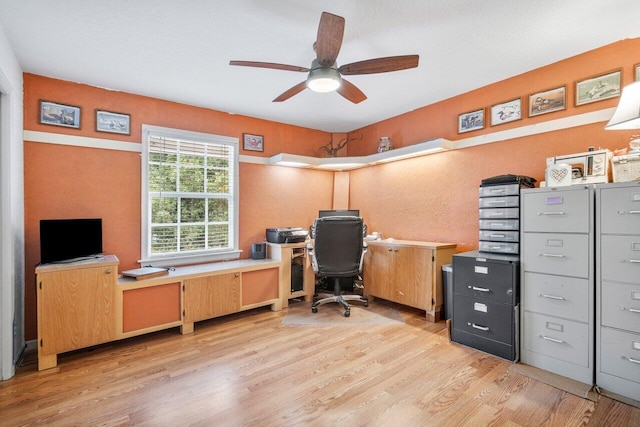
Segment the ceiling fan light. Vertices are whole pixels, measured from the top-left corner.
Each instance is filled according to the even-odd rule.
[[[340,73],[334,68],[328,67],[321,67],[310,70],[307,80],[307,87],[314,92],[325,93],[334,91],[340,87],[341,81]]]

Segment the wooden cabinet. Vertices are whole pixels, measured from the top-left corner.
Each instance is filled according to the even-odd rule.
[[[241,284],[240,277],[240,273],[236,273],[222,274],[192,279],[188,279],[184,281],[184,304],[185,308],[184,317],[185,322],[190,323],[240,311],[240,288]]]
[[[380,298],[421,309],[426,311],[427,319],[434,322],[440,320],[443,302],[441,269],[442,265],[451,263],[456,244],[412,241],[385,241],[368,241],[368,249],[365,256],[364,271],[364,283],[366,295]]]
[[[110,341],[115,338],[115,291],[117,280],[118,259],[114,256],[106,256],[96,261],[67,264],[49,264],[40,266],[36,269],[37,279],[37,301],[39,370],[55,367],[57,363],[57,354]]]
[[[271,243],[267,243],[268,258],[281,262],[280,292],[283,297],[282,299],[283,307],[288,307],[288,299],[304,297],[307,302],[311,302],[315,289],[315,276],[311,266],[306,246],[308,242],[300,242],[298,243],[285,243],[281,244]],[[300,280],[302,283],[295,283]]]

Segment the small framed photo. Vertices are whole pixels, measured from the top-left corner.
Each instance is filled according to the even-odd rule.
[[[463,133],[481,129],[485,128],[485,120],[484,115],[485,111],[484,108],[477,110],[465,113],[459,115],[458,120],[458,133]]]
[[[56,103],[40,100],[40,123],[44,124],[67,127],[79,129],[80,125],[81,108],[80,107]]]
[[[491,126],[495,126],[501,124],[521,119],[522,117],[522,98],[518,98],[491,106]]]
[[[96,109],[96,131],[102,132],[106,132],[130,135],[130,115],[121,113],[110,112]]]
[[[557,88],[531,94],[528,101],[528,115],[531,117],[552,112],[566,109],[566,86],[562,86]]]
[[[620,96],[621,92],[621,69],[608,73],[576,82],[576,99],[575,105],[577,106],[602,100]]]
[[[640,64],[636,64],[634,67],[635,77],[635,81],[640,81]]]
[[[257,151],[264,152],[264,140],[263,136],[259,135],[249,134],[243,133],[243,146],[244,150],[253,151]]]

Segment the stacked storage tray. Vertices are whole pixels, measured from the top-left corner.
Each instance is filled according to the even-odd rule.
[[[479,251],[484,252],[489,252],[515,255],[519,254],[520,206],[520,184],[515,182],[506,184],[494,185],[481,185],[479,189]]]

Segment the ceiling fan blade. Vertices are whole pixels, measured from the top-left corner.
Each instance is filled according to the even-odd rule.
[[[304,67],[276,63],[264,62],[248,61],[244,61],[232,60],[228,65],[240,66],[255,67],[273,69],[289,71],[308,72],[309,70],[308,68]]]
[[[339,94],[348,100],[355,104],[357,104],[367,99],[366,95],[359,89],[354,85],[343,78],[341,86],[336,90]]]
[[[284,92],[272,101],[275,102],[281,102],[286,100],[306,89],[306,81],[303,81]]]
[[[341,47],[343,39],[345,23],[345,18],[325,12],[323,12],[320,21],[318,29],[317,38],[314,46],[319,64],[325,66],[330,66],[335,63]]]
[[[344,75],[355,75],[381,73],[414,68],[418,66],[419,59],[419,55],[407,55],[403,56],[398,56],[379,58],[361,61],[343,65],[339,68],[339,72]]]

